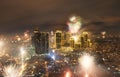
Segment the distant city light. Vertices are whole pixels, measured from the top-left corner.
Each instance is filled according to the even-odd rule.
[[[51,56],[54,61],[55,59],[55,55],[54,55],[52,56]]]
[[[53,53],[55,53],[55,50],[52,50]]]
[[[49,52],[49,55],[54,61],[56,58],[55,50],[52,50],[52,52]]]
[[[105,35],[107,33],[104,31],[100,33],[103,35]]]
[[[71,30],[75,30],[72,32],[66,32],[58,31],[58,38],[57,36],[56,38],[56,33],[53,32],[52,31],[50,37],[49,34],[45,37],[40,38],[42,34],[39,35],[38,34],[40,33],[34,33],[37,34],[33,37],[31,37],[30,41],[25,41],[28,39],[24,37],[28,37],[32,36],[25,33],[21,35],[14,36],[14,38],[5,40],[1,39],[0,42],[0,49],[1,53],[0,52],[1,63],[8,62],[9,64],[9,58],[10,60],[10,61],[15,59],[16,56],[16,60],[15,64],[17,64],[17,67],[13,65],[10,64],[10,66],[1,65],[0,68],[4,73],[4,77],[23,77],[23,72],[25,72],[27,74],[31,74],[36,77],[38,76],[41,77],[40,75],[45,76],[43,75],[47,72],[47,75],[45,75],[47,77],[52,74],[54,73],[60,75],[58,74],[62,74],[63,77],[73,77],[73,74],[78,77],[100,77],[104,77],[100,75],[104,74],[103,72],[107,73],[107,75],[109,71],[114,70],[119,72],[119,65],[117,64],[119,57],[119,56],[118,52],[114,52],[115,51],[119,51],[119,47],[120,46],[116,46],[118,42],[118,45],[120,44],[118,39],[113,40],[105,39],[105,40],[109,42],[105,43],[105,44],[99,41],[104,41],[104,39],[96,39],[98,40],[93,39],[97,37],[97,35],[93,37],[92,38],[89,34],[91,33],[86,32],[78,33],[80,28],[77,28],[76,24],[78,22],[76,16],[72,16],[69,21],[70,23],[68,24],[72,24]],[[101,64],[97,64],[102,62],[100,59],[103,59],[104,64],[105,62],[109,62],[105,64],[108,64],[109,67],[108,67],[104,69]],[[106,32],[102,32],[104,33],[99,33],[99,37],[101,38],[101,36],[105,36],[110,37],[106,35]],[[116,62],[115,66],[113,63],[107,61],[111,60],[111,59]],[[52,43],[50,45],[49,42],[51,41],[51,37],[54,38]],[[96,58],[98,63],[95,64],[94,57],[95,57]],[[89,53],[82,54],[82,52],[87,52]],[[32,57],[34,51],[35,54],[35,52],[37,53],[33,56]],[[97,51],[101,53],[96,55]],[[30,55],[30,58],[28,59],[26,58]],[[25,51],[30,51],[29,55],[28,53],[27,55],[28,52]],[[93,57],[92,55],[89,54],[93,54],[95,56]],[[66,70],[66,68],[70,69],[71,70]],[[31,41],[34,42],[34,44],[31,43]],[[52,45],[54,45],[53,47],[49,47]],[[20,46],[21,46],[19,49],[17,48]],[[32,41],[34,39],[36,41]],[[56,44],[58,44],[58,48],[57,46]],[[5,53],[4,55],[1,54]],[[43,34],[44,35],[46,35],[47,34]],[[104,53],[105,55],[105,56],[103,55]],[[76,25],[76,28],[73,27],[75,27]],[[40,40],[43,39],[42,41]],[[46,47],[48,48],[43,48]],[[41,49],[43,50],[38,50]],[[13,51],[15,50],[16,52]],[[4,60],[6,61],[1,61]],[[109,64],[108,63],[110,63],[112,64]],[[74,67],[76,68],[71,68]],[[30,75],[25,75],[28,76]],[[105,76],[108,77],[110,76]],[[109,44],[110,42],[110,46]],[[98,49],[97,47],[98,45]],[[107,51],[107,55],[106,53]],[[18,56],[19,54],[19,58]],[[100,54],[100,58],[99,56]],[[102,54],[102,58],[101,57]],[[79,57],[80,55],[80,59]],[[27,69],[26,67],[27,65]]]
[[[22,39],[20,37],[16,39],[19,41]]]

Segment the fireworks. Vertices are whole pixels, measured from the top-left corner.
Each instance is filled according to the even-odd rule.
[[[83,55],[80,59],[80,63],[83,68],[87,70],[92,66],[93,66],[94,62],[94,58],[91,56],[87,54]]]
[[[73,17],[70,17],[68,24],[67,22],[69,29],[69,31],[73,34],[74,34],[78,33],[79,29],[80,29],[82,24],[81,23],[80,18],[76,16],[71,16]]]
[[[72,76],[70,71],[67,71],[65,75],[65,77],[71,77]]]
[[[22,68],[15,65],[11,65],[4,67],[4,68],[3,72],[4,71],[3,73],[4,77],[22,77],[23,75],[23,70],[20,69]],[[22,74],[21,72],[22,70]]]
[[[68,71],[66,74],[66,77],[70,77],[70,75]]]
[[[89,77],[89,73],[94,70],[91,70],[95,68],[93,68],[94,64],[94,58],[88,54],[86,54],[82,56],[79,60],[80,66],[81,64],[82,69],[84,72],[85,73],[84,77]]]

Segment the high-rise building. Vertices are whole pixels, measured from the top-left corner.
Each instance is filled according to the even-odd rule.
[[[70,33],[69,32],[66,32],[62,33],[62,46],[67,47],[71,46],[70,45]]]
[[[43,53],[47,53],[49,50],[49,33],[45,32],[41,32],[40,35],[40,41],[41,45],[40,46],[42,54]]]
[[[61,46],[64,46],[66,42],[66,41],[65,38],[66,40],[65,36],[65,32],[63,33],[62,31],[61,40]]]
[[[84,37],[82,36],[80,37],[81,43],[81,47],[83,48],[85,44],[84,39]]]
[[[34,30],[34,34],[32,38],[32,41],[35,48],[35,52],[38,54],[43,54],[48,52],[49,50],[49,33],[45,32],[41,32],[37,29],[38,30]]]
[[[53,31],[51,31],[49,37],[49,47],[51,48],[55,48],[55,35]]]
[[[87,47],[91,47],[91,40],[89,38],[87,41]]]
[[[86,43],[88,39],[88,32],[83,32],[84,40]]]
[[[35,48],[35,51],[38,55],[40,52],[40,44],[41,46],[40,41],[40,32],[38,28],[34,30],[34,35],[32,37],[32,43]]]
[[[89,40],[88,42],[89,35],[88,37],[88,32],[83,32],[81,38],[81,46],[82,48],[86,48],[89,47],[88,44]]]
[[[66,32],[65,36],[67,44],[68,42],[69,44],[70,39],[70,35],[71,37],[70,32]]]
[[[74,48],[74,44],[75,44],[74,38],[71,38],[70,41],[70,47],[73,48]]]
[[[74,46],[74,48],[75,50],[79,50],[80,48],[80,43],[76,43]]]
[[[62,32],[60,31],[56,31],[55,35],[56,37],[56,48],[59,49],[61,48],[62,34]]]

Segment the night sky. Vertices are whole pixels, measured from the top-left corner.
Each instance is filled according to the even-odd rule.
[[[107,30],[114,31],[112,30],[119,31],[120,29],[120,0],[0,0],[0,33],[7,33],[22,32],[26,30],[31,30],[35,28],[35,27],[39,27],[41,31],[42,30],[45,31],[57,29],[62,29],[67,30],[67,28],[66,23],[69,17],[70,16],[75,14],[81,17],[83,22],[83,26],[82,29],[87,30],[96,31],[101,30],[99,31]]]

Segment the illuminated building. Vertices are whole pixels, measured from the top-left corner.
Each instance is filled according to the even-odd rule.
[[[65,36],[67,44],[68,42],[69,44],[70,38],[70,33],[68,32],[66,32]]]
[[[52,50],[50,49],[54,49],[67,52],[68,50],[68,52],[70,51],[83,49],[88,48],[90,48],[92,44],[89,36],[88,32],[84,32],[81,34],[73,34],[69,32],[65,32],[65,31],[63,32],[59,30],[58,30],[55,32],[51,31],[50,35],[46,32],[40,32],[37,30],[35,30],[34,33],[34,41],[35,49],[36,53],[41,54],[49,51],[49,49]]]
[[[80,43],[76,43],[75,46],[75,50],[79,50],[80,48]]]
[[[88,32],[83,32],[84,40],[86,43],[88,39]]]
[[[40,41],[40,32],[38,28],[34,30],[34,35],[32,37],[32,42],[35,48],[35,52],[38,54],[40,54],[40,44],[41,46]]]
[[[87,47],[91,47],[91,40],[89,38],[87,41]]]
[[[49,51],[49,33],[45,32],[41,32],[40,35],[40,40],[41,46],[40,44],[41,52],[46,53]]]
[[[54,33],[55,32],[51,31],[49,37],[49,47],[51,48],[55,48],[55,38]]]
[[[90,44],[91,42],[89,38],[88,32],[83,32],[81,38],[81,47],[84,48],[90,47]]]
[[[70,41],[70,47],[73,48],[74,48],[74,46],[75,42],[73,38],[71,38]]]
[[[61,48],[61,45],[62,41],[61,43],[62,39],[62,32],[60,31],[56,31],[55,35],[56,37],[56,48],[59,49]]]
[[[65,32],[61,34],[61,45],[64,46],[66,42],[66,36]]]
[[[35,48],[35,52],[38,54],[40,54],[47,53],[49,50],[49,34],[46,32],[40,32],[37,28],[35,31],[34,29],[34,34],[32,38],[32,41]]]
[[[80,37],[81,43],[81,47],[84,47],[85,42],[84,41],[84,37],[82,36]]]

